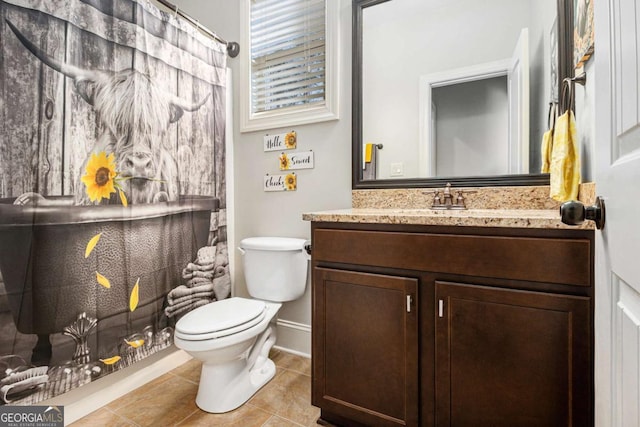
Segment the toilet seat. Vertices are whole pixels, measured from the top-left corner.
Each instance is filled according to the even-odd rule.
[[[266,311],[266,305],[263,301],[234,297],[204,305],[188,313],[176,323],[175,335],[183,340],[196,341],[214,339],[232,335],[250,328],[258,324],[264,319]]]

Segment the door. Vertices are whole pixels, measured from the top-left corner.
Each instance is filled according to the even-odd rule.
[[[312,403],[322,409],[322,417],[333,422],[331,415],[346,418],[366,425],[377,426],[418,426],[418,348],[417,279],[359,272],[338,270],[315,267],[314,272],[313,303],[313,370]]]
[[[435,281],[436,299],[438,306],[436,322],[436,426],[589,426],[591,418],[591,366],[590,299],[585,297],[497,288]]]
[[[640,7],[635,0],[595,1],[595,61],[596,95],[595,102],[596,132],[596,155],[595,178],[598,192],[606,202],[606,221],[604,229],[596,233],[595,358],[595,392],[596,426],[640,426],[640,261],[640,223],[636,215],[640,209],[640,73],[638,69],[640,62]]]

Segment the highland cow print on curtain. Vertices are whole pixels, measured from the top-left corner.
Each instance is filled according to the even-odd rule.
[[[0,404],[31,404],[60,394],[130,365],[172,344],[174,323],[189,310],[229,296],[230,288],[225,216],[225,113],[226,49],[185,22],[143,0],[0,0],[0,273]]]

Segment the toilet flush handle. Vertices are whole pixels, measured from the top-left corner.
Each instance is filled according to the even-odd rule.
[[[239,247],[237,248],[239,252],[243,255],[245,255],[246,251],[243,248]]]
[[[303,245],[303,248],[307,255],[307,259],[309,260],[311,259],[312,249],[312,241],[310,240],[306,240]]]

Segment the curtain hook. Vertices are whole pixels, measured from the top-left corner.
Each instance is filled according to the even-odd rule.
[[[196,28],[199,32],[200,28],[200,25],[199,20],[196,20]]]
[[[177,19],[178,15],[178,10],[179,8],[177,4],[175,7],[174,19]]]

